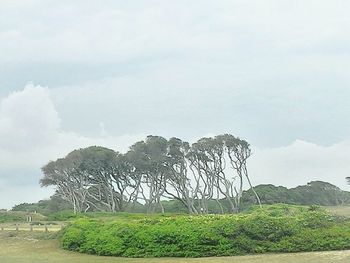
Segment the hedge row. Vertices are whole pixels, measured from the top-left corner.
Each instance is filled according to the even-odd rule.
[[[350,249],[350,220],[341,220],[322,211],[312,211],[302,212],[292,215],[273,215],[269,212],[264,211],[258,213],[238,215],[224,215],[192,216],[169,218],[147,219],[137,221],[121,222],[123,221],[106,222],[94,219],[79,219],[66,228],[61,239],[63,248],[80,252],[100,255],[130,257],[192,257],[225,256],[271,252],[291,252]]]

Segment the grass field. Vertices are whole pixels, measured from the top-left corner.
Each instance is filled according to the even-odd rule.
[[[350,206],[328,206],[324,208],[334,214],[347,217],[350,217]]]
[[[278,262],[291,263],[297,262],[300,263],[346,263],[350,262],[350,251],[315,252],[309,253],[285,254],[275,254],[231,257],[213,258],[199,258],[195,259],[171,258],[149,259],[133,259],[92,256],[65,251],[59,248],[58,241],[54,239],[44,240],[45,235],[36,233],[22,232],[16,233],[7,231],[0,233],[0,262],[3,263],[88,263],[159,263],[189,263],[193,262],[216,263],[222,263],[226,262],[231,263],[280,263]]]

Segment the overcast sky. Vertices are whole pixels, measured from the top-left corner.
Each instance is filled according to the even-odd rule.
[[[254,154],[250,160],[249,167],[254,184],[270,183],[292,187],[317,179],[330,182],[346,190],[350,190],[344,178],[350,175],[350,1],[249,0],[173,1],[124,1],[110,0],[98,1],[0,0],[0,208],[8,208],[22,202],[33,202],[51,196],[53,189],[40,189],[38,182],[41,176],[40,168],[49,161],[65,155],[73,149],[93,145],[101,145],[125,152],[128,146],[149,134],[160,135],[168,138],[174,136],[193,142],[203,136],[230,133],[246,139],[252,144]]]

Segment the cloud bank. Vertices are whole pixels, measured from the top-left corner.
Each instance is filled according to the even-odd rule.
[[[146,134],[128,134],[121,136],[110,136],[102,123],[100,123],[100,135],[95,137],[83,136],[71,131],[63,131],[60,126],[61,121],[52,99],[48,88],[29,84],[23,90],[11,93],[0,101],[0,207],[9,207],[20,202],[37,201],[37,199],[48,197],[52,193],[52,189],[40,189],[38,182],[41,176],[39,168],[48,162],[64,156],[72,150],[93,145],[100,145],[124,152],[135,142],[145,138]],[[291,187],[306,183],[312,180],[322,180],[330,182],[345,189],[349,189],[344,178],[349,175],[350,167],[350,142],[346,141],[329,146],[322,146],[304,141],[298,140],[288,146],[273,148],[263,148],[253,147],[253,155],[249,162],[250,174],[255,184],[269,183]],[[194,138],[183,138],[192,142]]]
[[[350,2],[342,0],[328,1],[254,0],[250,1],[234,0],[203,0],[200,4],[183,0],[173,1],[139,1],[107,0],[102,2],[77,0],[73,1],[31,0],[18,2],[3,0],[0,6],[0,50],[4,50],[0,55],[0,96],[6,96],[8,92],[23,86],[28,80],[48,86],[61,119],[61,129],[90,136],[99,134],[99,123],[103,122],[110,133],[116,136],[153,132],[169,135],[173,131],[182,136],[196,137],[209,132],[219,133],[231,130],[247,138],[255,145],[261,147],[274,147],[290,144],[297,139],[324,145],[330,145],[349,139],[350,129],[349,115],[350,79],[348,72],[350,59],[349,10]],[[207,123],[212,126],[210,132],[202,123]]]
[[[206,134],[232,133],[248,140],[254,146],[254,154],[250,161],[250,170],[254,183],[271,183],[292,186],[316,179],[326,180],[348,189],[344,179],[349,170],[350,98],[350,76],[347,71],[350,66],[349,1],[253,0],[204,0],[199,3],[185,0],[169,1],[140,1],[110,0],[101,1],[35,0],[20,1],[2,0],[0,7],[0,178],[0,206],[9,206],[22,201],[49,196],[50,190],[39,189],[40,167],[48,161],[65,155],[73,149],[93,145],[101,145],[125,152],[130,144],[150,134],[158,134],[167,137],[175,135],[191,142]],[[42,87],[31,84],[20,90],[29,81],[40,83]],[[30,189],[36,194],[23,194]]]

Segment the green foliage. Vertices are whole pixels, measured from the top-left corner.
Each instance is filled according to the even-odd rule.
[[[141,220],[145,219],[146,214],[142,213],[137,213],[119,212],[115,213],[107,212],[95,212],[79,213],[75,213],[69,210],[67,211],[63,211],[49,215],[46,220],[55,221],[71,221],[76,219],[85,218],[91,218],[102,219],[106,221],[116,220],[120,221]],[[162,218],[173,217],[177,215],[166,213],[164,214],[151,214],[147,215],[148,220],[152,220]],[[176,216],[185,216],[185,214],[179,214]]]
[[[131,218],[126,215],[122,216],[117,220],[107,220],[88,218],[78,219],[65,229],[61,239],[63,248],[86,253],[101,255],[131,257],[190,257],[223,256],[269,252],[289,252],[346,249],[350,249],[350,221],[342,220],[323,211],[311,211],[304,207],[294,206],[276,205],[272,207],[254,208],[244,214],[234,215],[176,216],[159,216]]]

